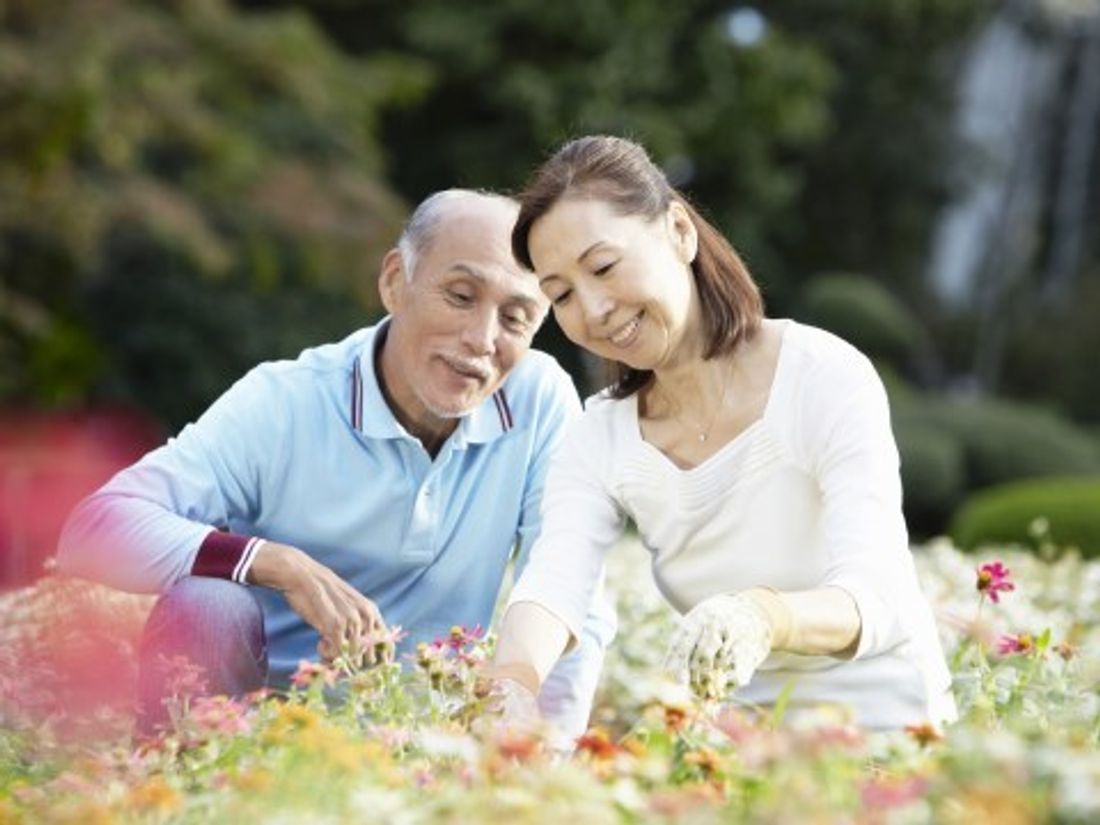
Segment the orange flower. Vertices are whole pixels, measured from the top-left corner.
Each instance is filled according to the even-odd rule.
[[[930,722],[909,725],[905,727],[904,731],[921,746],[926,747],[930,745],[943,740],[945,736]]]

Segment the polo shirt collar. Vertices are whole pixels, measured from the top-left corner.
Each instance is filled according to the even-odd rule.
[[[383,439],[413,438],[395,418],[382,392],[375,368],[375,356],[377,348],[384,339],[389,322],[388,316],[369,330],[353,360],[351,374],[351,422],[353,427],[367,437]],[[514,428],[515,424],[506,382],[480,405],[461,419],[458,427],[451,437],[456,448],[469,443],[489,443]]]

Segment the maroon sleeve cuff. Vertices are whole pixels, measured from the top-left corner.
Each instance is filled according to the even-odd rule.
[[[261,542],[259,539],[213,529],[204,539],[195,558],[190,575],[227,579],[244,584],[244,579],[253,557]]]

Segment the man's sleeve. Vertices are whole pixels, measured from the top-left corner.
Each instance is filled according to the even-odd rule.
[[[278,448],[286,426],[272,401],[271,381],[261,367],[250,372],[216,401],[198,421],[185,427],[179,435],[114,476],[108,483],[80,503],[68,518],[59,541],[58,560],[60,571],[132,592],[161,593],[186,574],[213,576],[242,582],[260,541],[254,537],[227,532],[231,522],[252,521],[258,509],[263,472],[280,473],[278,465],[286,451]]]
[[[615,610],[600,581],[575,647],[560,659],[544,682],[539,698],[540,710],[562,739],[570,744],[587,729],[593,699],[607,648],[615,634],[617,623]],[[525,486],[519,549],[515,572],[517,582],[528,562],[530,550],[542,527],[542,499],[551,459],[567,427],[580,416],[580,402],[568,375],[559,371],[559,380],[551,409],[543,411],[540,440],[530,465]]]

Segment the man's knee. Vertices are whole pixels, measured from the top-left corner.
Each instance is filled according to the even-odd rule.
[[[223,579],[195,576],[189,576],[179,580],[159,598],[154,608],[154,613],[166,614],[172,621],[185,621],[191,625],[223,622],[242,623],[262,623],[263,617],[262,610],[257,600],[245,586]]]

